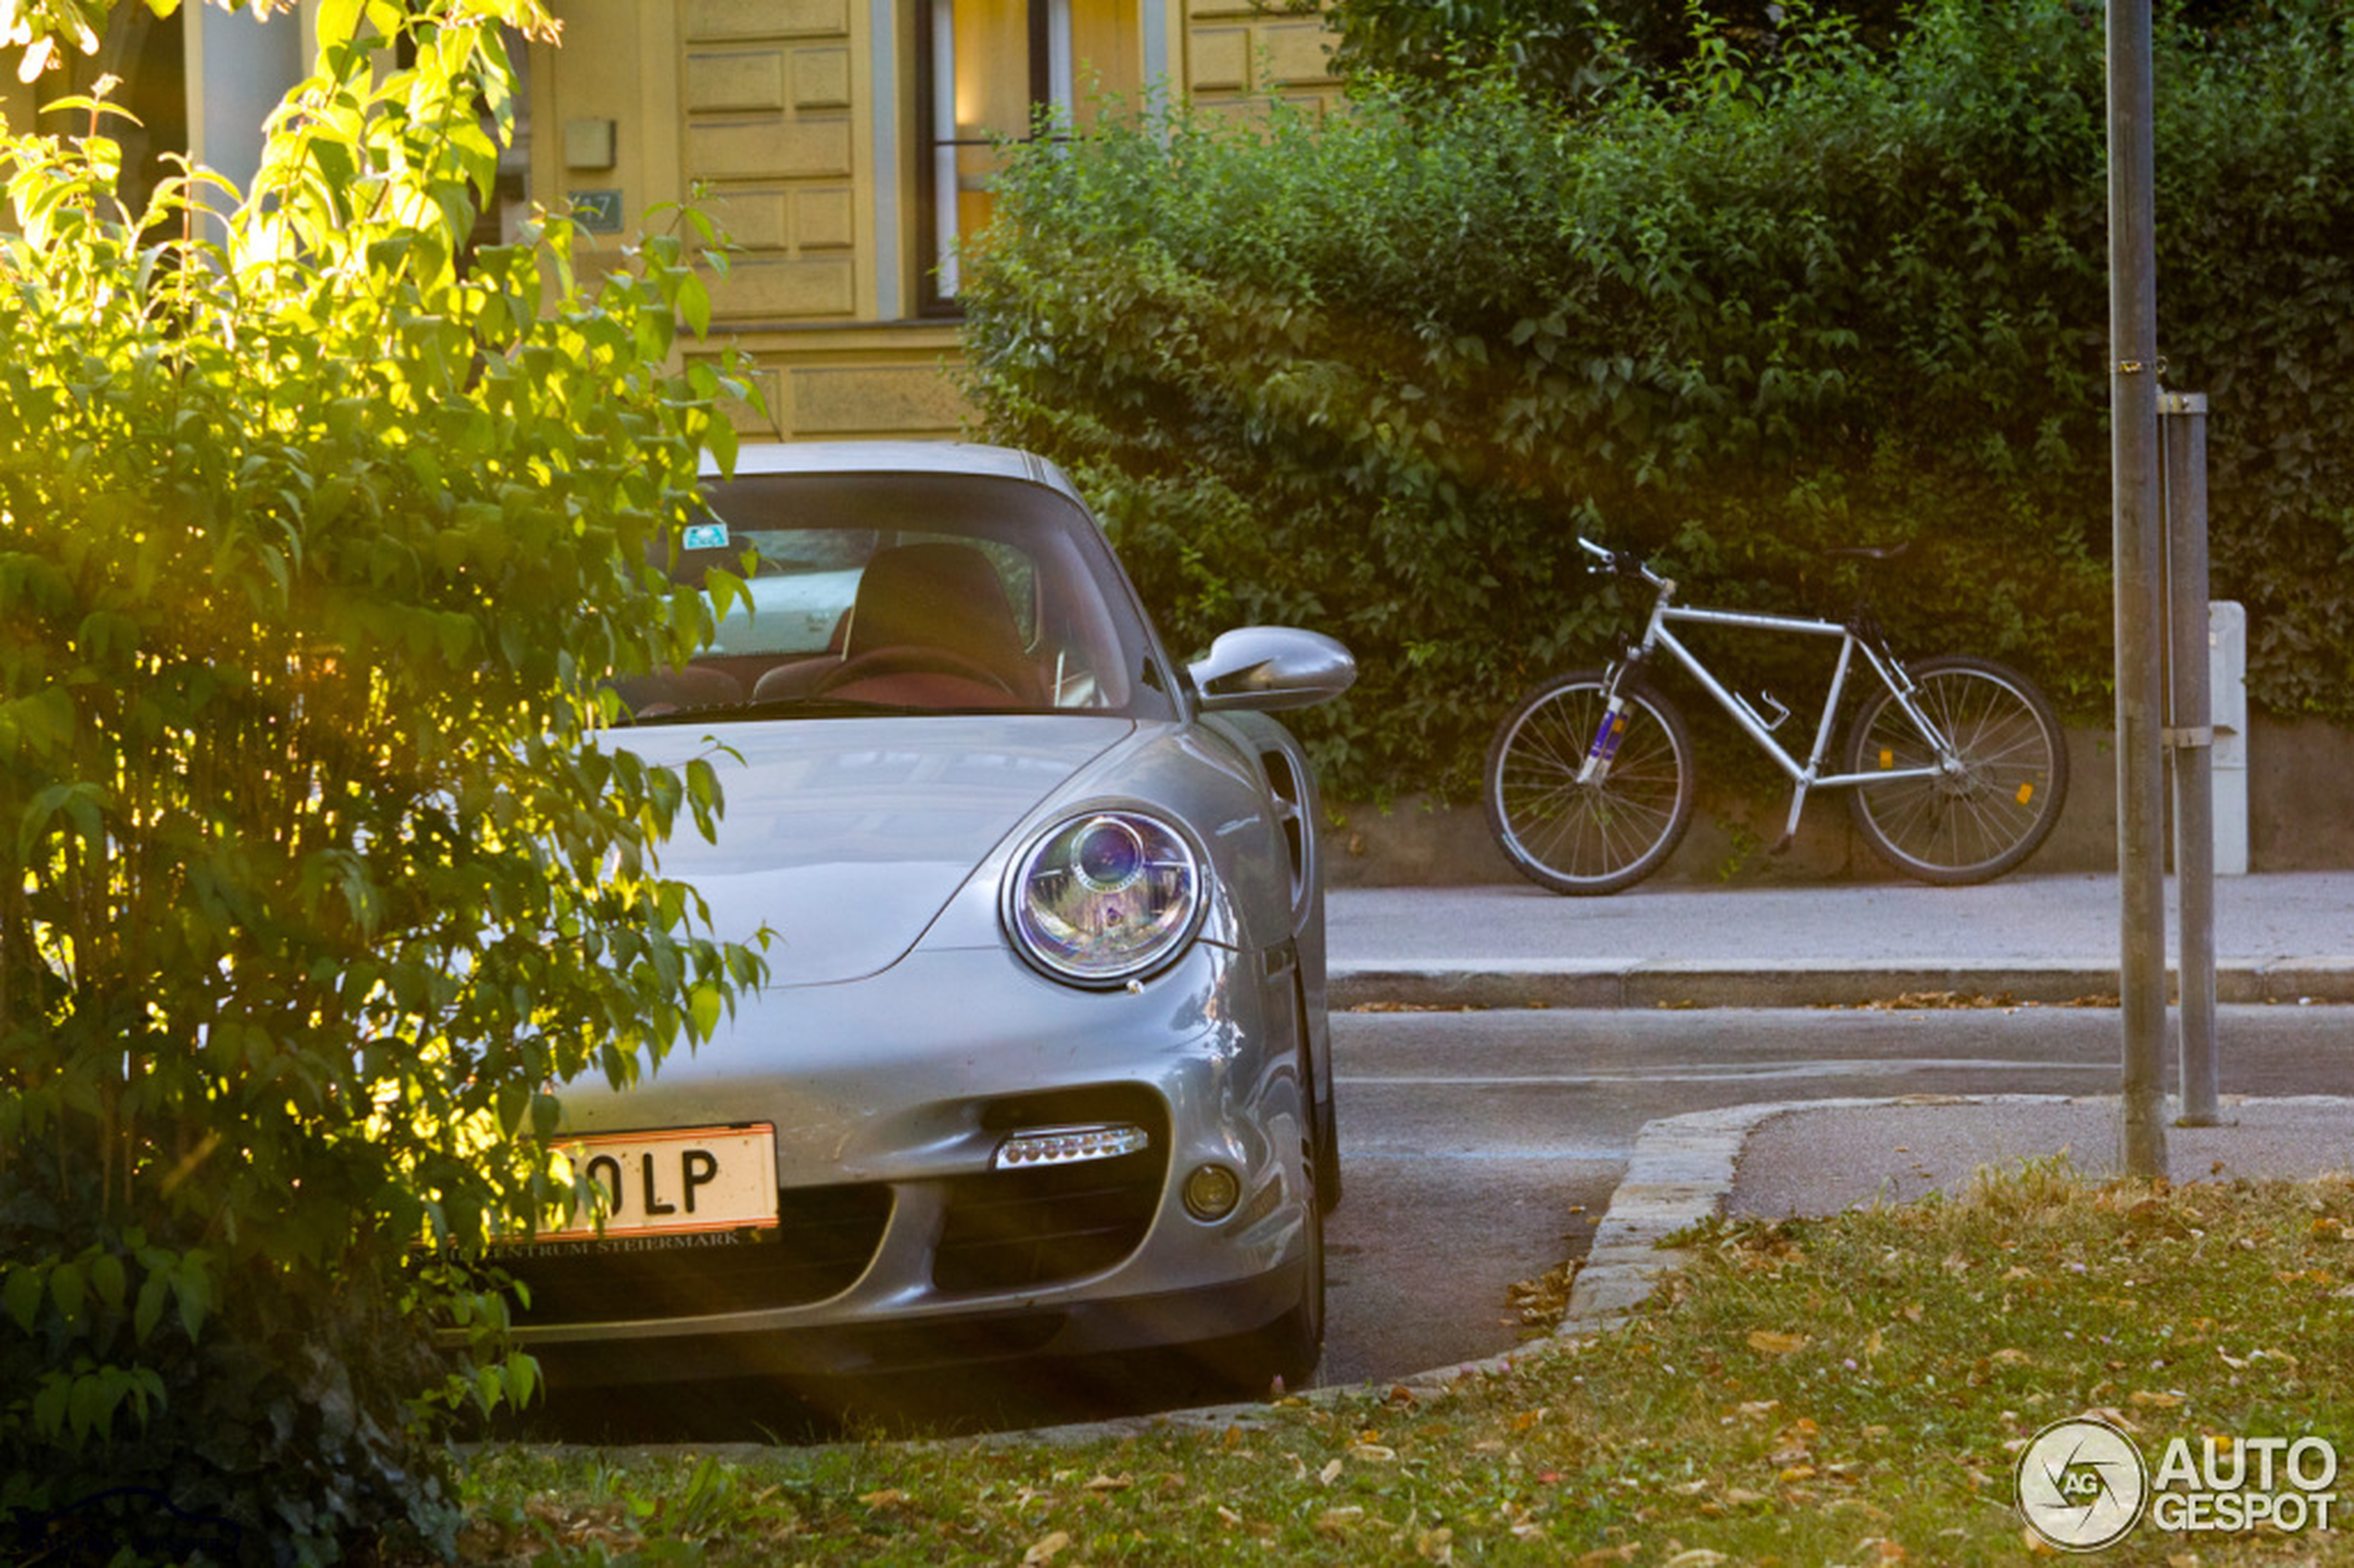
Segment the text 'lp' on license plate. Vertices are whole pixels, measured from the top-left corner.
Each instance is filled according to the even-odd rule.
[[[773,1127],[766,1123],[741,1126],[594,1134],[563,1146],[576,1172],[584,1173],[603,1191],[607,1205],[602,1232],[607,1236],[658,1236],[778,1226],[777,1180]],[[542,1233],[542,1240],[596,1235],[596,1218],[576,1212],[560,1230]]]

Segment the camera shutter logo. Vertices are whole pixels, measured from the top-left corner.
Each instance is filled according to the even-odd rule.
[[[2058,1421],[2040,1430],[2019,1454],[2016,1481],[2019,1511],[2029,1528],[2048,1544],[2066,1551],[2095,1551],[2120,1541],[2139,1521],[2149,1492],[2148,1470],[2137,1447],[2126,1434],[2107,1422],[2087,1417]]]

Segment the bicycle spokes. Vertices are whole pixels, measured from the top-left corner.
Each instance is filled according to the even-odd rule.
[[[2057,725],[2047,705],[2021,678],[1988,662],[1955,658],[1925,665],[1910,696],[1921,724],[1893,700],[1877,699],[1860,715],[1850,765],[1856,773],[1892,775],[1886,782],[1866,782],[1855,796],[1856,823],[1879,854],[1908,873],[1934,881],[1977,881],[2010,869],[2040,845],[2057,816],[2066,776],[2065,750]]]
[[[1500,845],[1523,872],[1559,891],[1611,891],[1650,874],[1675,846],[1690,816],[1691,789],[1690,750],[1679,718],[1652,693],[1626,689],[1606,703],[1603,678],[1599,674],[1567,677],[1531,696],[1500,732],[1489,755],[1486,807]]]

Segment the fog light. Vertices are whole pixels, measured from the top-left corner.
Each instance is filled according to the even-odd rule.
[[[1142,1129],[1130,1124],[1101,1124],[1031,1130],[1018,1132],[1000,1144],[993,1158],[993,1170],[1005,1170],[1070,1164],[1114,1158],[1148,1148],[1150,1136]]]
[[[1221,1219],[1234,1210],[1241,1195],[1241,1182],[1234,1172],[1220,1165],[1205,1164],[1195,1169],[1187,1177],[1183,1189],[1183,1201],[1189,1213],[1198,1220],[1214,1220]]]

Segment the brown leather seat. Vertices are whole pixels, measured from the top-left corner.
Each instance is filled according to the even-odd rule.
[[[689,664],[614,681],[614,687],[631,714],[648,717],[677,712],[739,706],[744,699],[740,683],[722,671]]]
[[[858,696],[853,689],[891,684],[892,693],[868,692],[881,700],[949,705],[994,701],[1037,706],[1042,701],[1039,674],[1027,656],[998,573],[981,550],[959,542],[930,542],[887,549],[872,558],[861,577],[843,649],[843,664],[822,687],[829,691]],[[976,695],[985,686],[1004,689]]]

